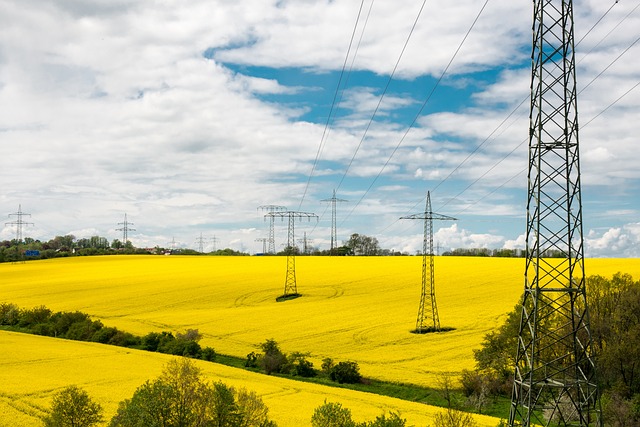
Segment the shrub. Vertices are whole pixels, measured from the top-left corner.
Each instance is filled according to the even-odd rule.
[[[14,304],[8,303],[0,303],[0,325],[10,326],[14,326],[18,324],[20,320],[20,310],[18,306]]]
[[[356,383],[361,382],[362,378],[359,372],[359,367],[357,363],[350,361],[343,361],[331,368],[329,376],[331,380],[340,383]]]
[[[52,406],[51,413],[43,418],[44,425],[47,427],[90,427],[102,422],[102,407],[97,403],[93,402],[87,393],[76,386],[69,386],[58,393],[54,396]]]
[[[313,363],[306,359],[304,354],[298,353],[294,353],[290,356],[290,360],[289,362],[292,368],[292,374],[297,376],[306,377],[315,377],[317,374],[316,370],[313,367]]]

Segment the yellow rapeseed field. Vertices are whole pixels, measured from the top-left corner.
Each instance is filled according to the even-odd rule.
[[[91,343],[86,343],[0,331],[0,344],[5,351],[0,361],[0,427],[34,427],[42,425],[39,419],[50,408],[52,396],[67,385],[75,384],[87,391],[92,398],[104,407],[106,421],[110,419],[116,411],[118,401],[131,397],[136,388],[148,379],[155,379],[172,356]],[[307,383],[303,383],[246,371],[208,362],[194,361],[202,369],[205,379],[210,382],[221,381],[235,387],[244,387],[259,394],[269,408],[270,417],[281,427],[308,427],[314,410],[325,401],[342,403],[344,407],[351,409],[354,419],[358,421],[371,420],[383,412],[397,411],[413,426],[422,427],[432,424],[433,415],[442,409],[425,405],[372,394]],[[481,427],[494,427],[498,419],[484,416],[474,416]]]
[[[524,259],[455,257],[437,257],[435,266],[437,302],[442,326],[454,330],[437,334],[416,335],[409,332],[415,325],[420,293],[421,257],[297,257],[297,283],[301,298],[284,302],[274,301],[283,292],[286,262],[283,257],[109,256],[59,259],[15,264],[0,264],[0,302],[11,302],[23,307],[46,306],[55,311],[83,311],[111,326],[140,335],[153,331],[167,330],[177,332],[196,327],[204,336],[201,344],[215,348],[216,352],[244,357],[267,338],[274,338],[285,352],[309,352],[317,367],[324,357],[357,361],[364,376],[387,380],[434,386],[437,373],[456,373],[474,366],[472,350],[479,347],[485,334],[501,324],[507,312],[514,308],[523,289]],[[640,262],[636,259],[591,259],[586,261],[586,273],[609,276],[620,270],[640,278]],[[0,349],[4,353],[8,345],[2,339]]]

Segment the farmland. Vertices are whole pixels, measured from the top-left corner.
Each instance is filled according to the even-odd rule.
[[[440,257],[436,259],[436,291],[441,324],[454,330],[438,334],[415,335],[408,332],[414,327],[420,291],[421,257],[297,257],[298,299],[277,303],[274,299],[282,293],[286,261],[280,257],[186,257],[120,256],[59,259],[18,264],[0,264],[1,289],[0,300],[26,307],[45,305],[55,311],[83,311],[107,325],[140,335],[153,331],[197,329],[204,335],[201,344],[215,348],[220,353],[243,357],[267,338],[274,338],[286,352],[309,352],[316,367],[324,357],[357,361],[364,376],[434,387],[436,373],[456,373],[473,366],[472,349],[478,348],[484,335],[500,323],[517,302],[523,287],[523,259]],[[85,387],[113,412],[116,402],[131,395],[138,385],[159,373],[168,356],[97,345],[2,333],[0,337],[0,349],[6,356],[2,370],[2,410],[8,410],[7,401],[14,401],[28,413],[31,407],[47,406],[51,394],[70,381]],[[331,389],[253,374],[213,364],[202,364],[207,374],[260,392],[280,425],[307,425],[314,407],[320,405],[325,396],[352,396],[339,399],[359,417],[372,418],[384,408],[400,408],[397,400],[381,397]],[[632,259],[595,259],[586,261],[587,275],[599,274],[609,276],[619,270],[640,277],[640,262]],[[292,397],[301,417],[298,423],[286,424]],[[409,424],[425,425],[424,418],[411,418]],[[407,419],[414,409],[402,410]],[[425,415],[433,410],[423,406]],[[88,366],[78,371],[80,362]]]

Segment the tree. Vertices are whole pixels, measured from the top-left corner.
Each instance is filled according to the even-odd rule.
[[[379,245],[377,238],[367,236],[354,233],[347,242],[344,242],[344,246],[348,247],[354,255],[362,255],[369,256],[378,255],[380,250]]]
[[[132,398],[121,402],[115,415],[111,421],[110,427],[182,426],[195,426],[202,425],[207,418],[206,407],[203,403],[209,401],[208,391],[200,376],[200,371],[193,362],[184,358],[170,361],[159,378],[152,382],[148,381],[137,389]]]
[[[388,418],[383,414],[379,416],[373,421],[363,423],[358,426],[360,427],[405,427],[406,423],[406,420],[401,418],[399,414],[391,411]]]
[[[356,427],[356,423],[352,420],[351,411],[347,408],[343,408],[341,403],[328,402],[325,400],[324,404],[314,410],[314,414],[312,415],[311,422],[312,427]]]
[[[49,427],[90,427],[102,422],[103,418],[102,413],[103,409],[99,404],[92,401],[87,392],[76,386],[68,386],[54,396],[52,404],[51,413],[43,418],[44,426]]]
[[[219,382],[209,385],[202,380],[200,371],[191,360],[184,358],[170,361],[156,381],[148,381],[137,389],[132,398],[120,402],[116,415],[111,419],[110,427],[276,427],[275,423],[268,419],[268,410],[260,398],[254,393],[241,389],[237,394],[234,388]]]
[[[274,372],[277,373],[287,373],[289,368],[287,356],[280,349],[276,341],[272,339],[269,339],[260,345],[263,352],[258,361],[259,365],[264,369],[265,373],[270,374]]]

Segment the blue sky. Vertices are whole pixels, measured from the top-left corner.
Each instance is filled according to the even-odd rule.
[[[319,222],[297,225],[298,238],[306,231],[314,247],[329,247],[331,218],[327,202],[334,189],[345,202],[338,206],[339,241],[356,232],[377,237],[382,247],[414,253],[422,247],[422,224],[397,219],[424,209],[425,192],[430,191],[434,211],[458,218],[455,223],[435,223],[435,240],[443,250],[461,247],[520,248],[524,243],[532,4],[528,1],[495,0],[425,1],[414,1],[276,0],[130,2],[125,0],[49,1],[0,0],[0,183],[0,211],[9,223],[20,205],[35,225],[24,228],[24,236],[45,239],[60,235],[122,237],[116,229],[126,213],[134,229],[128,235],[136,246],[177,246],[197,248],[196,238],[216,239],[216,245],[254,252],[263,250],[257,239],[267,236],[267,224],[257,206],[272,204],[319,215]],[[640,1],[575,1],[577,67],[585,245],[587,257],[640,257],[638,114],[640,109],[639,66]],[[276,223],[276,246],[286,243],[286,223]],[[0,239],[15,237],[15,226],[0,223]],[[345,57],[348,71],[338,87]],[[356,37],[347,56],[352,32]]]

